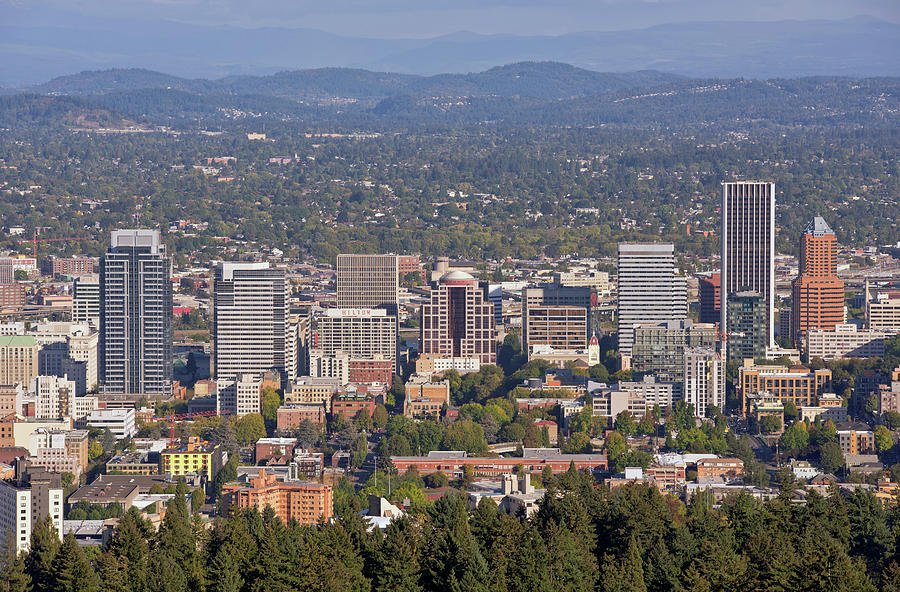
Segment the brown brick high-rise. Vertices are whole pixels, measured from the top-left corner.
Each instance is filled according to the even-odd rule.
[[[801,237],[801,249],[799,267],[800,274],[792,284],[792,335],[795,345],[800,343],[801,337],[809,330],[814,328],[831,331],[844,320],[844,284],[837,276],[836,270],[837,264],[836,259],[837,241],[834,233],[822,217],[815,217],[805,228]]]

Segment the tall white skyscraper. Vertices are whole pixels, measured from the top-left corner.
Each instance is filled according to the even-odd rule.
[[[742,181],[722,184],[721,214],[722,218],[721,239],[721,312],[720,331],[727,337],[727,300],[730,295],[739,292],[753,291],[763,295],[767,308],[768,325],[767,340],[770,346],[774,346],[775,280],[774,269],[775,245],[775,183]]]
[[[214,368],[216,378],[220,380],[234,380],[241,374],[261,374],[266,371],[276,371],[288,380],[296,377],[296,363],[292,358],[293,348],[288,342],[291,332],[288,323],[289,302],[285,269],[273,268],[266,262],[220,262],[214,268],[213,324]]]
[[[100,367],[104,392],[136,394],[170,394],[172,385],[172,305],[171,262],[157,230],[117,230],[112,233],[110,249],[102,259],[100,276],[101,294]]]
[[[655,243],[651,244],[637,244],[621,243],[618,250],[618,344],[620,355],[631,356],[634,339],[634,324],[654,324],[672,320],[684,320],[687,314],[686,278],[677,274],[674,256],[674,246],[670,244]]]

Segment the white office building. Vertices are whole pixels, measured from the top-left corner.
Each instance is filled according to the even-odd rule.
[[[132,438],[137,432],[135,421],[135,408],[127,409],[97,409],[88,414],[84,420],[86,426],[104,429],[109,429],[117,439]]]
[[[29,550],[32,531],[35,521],[49,516],[62,541],[63,535],[63,492],[60,475],[39,468],[29,467],[24,471],[17,465],[15,479],[7,481],[0,480],[0,530],[5,536],[12,537],[17,552],[23,553]]]
[[[805,340],[809,359],[818,358],[826,360],[857,357],[855,358],[883,357],[885,353],[885,341],[887,334],[880,331],[858,329],[857,325],[847,324],[838,324],[833,331],[812,329],[806,333]]]
[[[634,339],[634,326],[638,324],[654,324],[675,320],[684,320],[687,316],[686,278],[677,274],[673,244],[632,244],[624,243],[619,245],[618,254],[618,342],[619,352],[624,356],[631,356]]]
[[[725,364],[720,354],[711,348],[684,348],[684,381],[683,398],[685,402],[693,405],[697,417],[706,418],[708,406],[715,405],[720,411],[725,412],[726,395],[725,382]]]
[[[217,410],[220,414],[224,412],[235,414],[238,418],[251,413],[261,413],[262,381],[261,376],[253,374],[239,374],[234,379],[217,381]]]
[[[213,349],[215,376],[219,380],[234,381],[239,374],[261,374],[267,371],[276,371],[289,381],[296,376],[296,362],[291,359],[296,349],[290,345],[291,327],[288,322],[289,300],[289,288],[284,269],[270,267],[268,263],[221,262],[214,267],[213,330]]]
[[[35,397],[35,419],[51,419],[71,417],[75,420],[76,408],[76,387],[74,382],[61,377],[50,375],[52,376],[36,376],[32,382],[31,389]]]

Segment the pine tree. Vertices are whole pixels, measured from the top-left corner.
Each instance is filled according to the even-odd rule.
[[[591,542],[577,535],[566,528],[551,524],[546,533],[548,563],[547,567],[550,577],[550,582],[554,589],[586,592],[594,588],[598,575],[598,568]]]
[[[619,557],[608,555],[604,557],[601,579],[601,589],[605,592],[648,592],[644,580],[643,567],[639,549],[634,536],[629,539],[628,549],[623,556]]]
[[[126,574],[123,568],[123,561],[110,552],[107,551],[100,553],[97,559],[97,573],[101,583],[100,588],[101,592],[132,592],[127,579]]]
[[[436,527],[430,537],[433,542],[428,552],[431,559],[426,573],[427,587],[433,589],[466,590],[477,592],[486,589],[485,584],[489,577],[487,565],[469,528],[465,502],[460,496],[450,498],[444,497],[444,504],[435,504],[430,515],[436,518]]]
[[[403,517],[390,523],[385,532],[385,536],[375,553],[375,564],[373,571],[375,578],[375,591],[380,592],[417,592],[422,590],[420,582],[420,567],[421,547],[423,540],[421,530],[410,517]]]
[[[73,533],[65,535],[64,541],[54,558],[52,565],[54,580],[52,591],[60,592],[100,592],[100,580],[75,539]]]
[[[30,578],[35,591],[40,591],[52,590],[54,581],[53,562],[61,546],[59,535],[49,516],[36,520],[32,530],[30,546],[30,551],[26,559],[26,571]]]
[[[136,508],[130,508],[120,520],[113,536],[110,546],[110,552],[124,561],[125,580],[127,589],[137,592],[145,589],[145,587],[149,557],[149,547],[147,540],[150,528],[145,522]]]
[[[176,495],[168,505],[166,513],[157,535],[157,547],[153,555],[168,555],[175,570],[181,572],[178,581],[182,578],[191,589],[199,587],[201,583],[198,579],[202,571],[199,565],[199,555],[197,551],[197,541],[189,519],[189,513],[184,495]]]
[[[319,585],[315,588],[326,591],[343,592],[368,592],[372,585],[363,573],[363,560],[361,550],[355,546],[349,534],[341,522],[331,522],[320,530],[317,542],[322,556],[322,561],[319,567],[315,572]]]
[[[183,566],[179,565],[169,551],[157,550],[150,554],[146,576],[146,585],[144,589],[150,592],[188,592],[190,589]]]
[[[26,571],[25,558],[25,554],[19,554],[16,549],[15,540],[15,533],[7,533],[3,541],[0,545],[0,552],[2,552],[2,556],[0,556],[0,591],[5,592],[29,592],[31,589],[31,578]]]
[[[207,592],[240,592],[243,586],[244,582],[238,567],[227,547],[223,547],[223,550],[218,553],[211,563],[211,572],[212,576],[209,580],[210,584],[207,588]]]

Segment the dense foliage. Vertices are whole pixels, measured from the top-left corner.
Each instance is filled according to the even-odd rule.
[[[368,533],[363,517],[351,511],[332,522],[313,527],[282,523],[271,511],[240,513],[216,520],[208,531],[192,518],[183,497],[176,497],[157,533],[133,510],[125,513],[108,548],[97,555],[85,552],[68,536],[62,545],[42,521],[35,530],[30,553],[16,559],[7,553],[2,570],[11,591],[40,590],[92,591],[263,591],[311,590],[406,591],[428,590],[581,591],[694,591],[698,590],[867,591],[900,589],[897,536],[900,532],[900,512],[894,503],[886,508],[868,492],[843,493],[833,488],[827,497],[809,491],[805,504],[792,503],[786,496],[762,502],[745,495],[734,496],[714,510],[708,497],[699,494],[687,506],[642,484],[609,490],[595,486],[591,476],[571,470],[547,482],[548,492],[539,510],[530,520],[502,515],[491,501],[482,501],[475,510],[468,510],[463,498],[452,493],[425,509],[393,522],[384,532]]]

